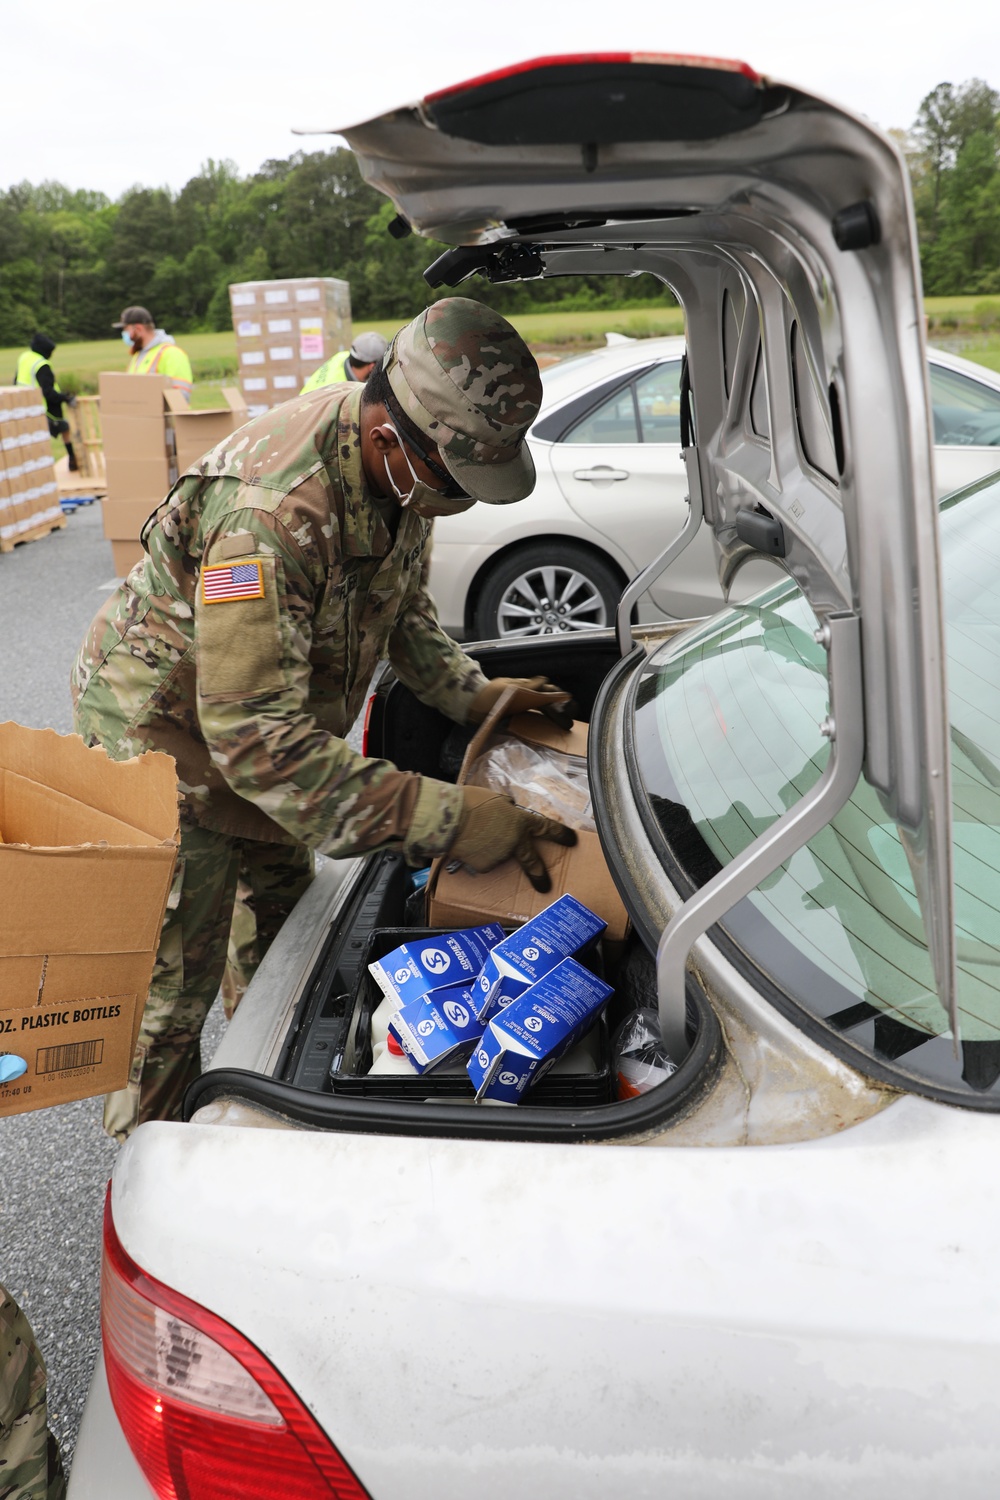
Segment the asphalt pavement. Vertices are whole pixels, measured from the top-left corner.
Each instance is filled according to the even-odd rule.
[[[101,1222],[105,1191],[118,1147],[102,1133],[100,1099],[92,1099],[0,1120],[0,1279],[18,1299],[31,1321],[49,1369],[50,1420],[67,1460],[71,1457],[99,1343],[99,1283]],[[0,719],[69,733],[72,727],[68,682],[70,667],[90,622],[115,582],[110,544],[103,537],[99,504],[71,513],[65,529],[0,557]],[[203,1056],[211,1056],[225,1023],[217,1003],[203,1038]]]
[[[101,1130],[101,1099],[91,1099],[0,1120],[0,1279],[20,1302],[31,1322],[49,1368],[49,1417],[67,1462],[71,1459],[99,1345],[99,1286],[101,1226],[105,1192],[118,1148]],[[103,536],[100,506],[94,503],[69,515],[66,528],[0,557],[0,720],[70,732],[72,721],[68,681],[71,666],[91,620],[116,584],[110,544]],[[202,1036],[203,1060],[210,1060],[226,1027],[220,1000],[215,1003]],[[360,721],[347,737],[360,750]]]

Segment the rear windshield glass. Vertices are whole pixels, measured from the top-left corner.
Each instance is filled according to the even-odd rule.
[[[796,1005],[805,1008],[849,1043],[899,1073],[902,1086],[931,1085],[1000,1103],[1000,485],[995,477],[951,499],[942,513],[953,782],[961,1054],[956,1062],[946,1016],[937,999],[914,883],[898,829],[864,779],[838,817],[757,891],[728,914],[722,925],[750,961]],[[781,584],[652,657],[637,687],[635,720],[637,756],[643,790],[674,858],[694,886],[705,882],[816,782],[830,753],[818,727],[828,710],[824,653],[813,637],[817,621],[795,584]]]

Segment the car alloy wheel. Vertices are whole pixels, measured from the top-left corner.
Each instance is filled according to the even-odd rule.
[[[609,626],[612,622],[622,585],[604,564],[581,548],[560,548],[558,561],[551,555],[555,549],[537,547],[514,555],[492,575],[483,591],[477,622],[481,634],[506,638],[577,632]]]

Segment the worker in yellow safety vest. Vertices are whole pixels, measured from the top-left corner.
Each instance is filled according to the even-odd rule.
[[[57,384],[50,360],[56,346],[54,341],[44,333],[36,332],[32,339],[30,348],[21,354],[17,363],[14,379],[14,385],[38,387],[44,397],[50,434],[53,438],[62,437],[67,452],[69,469],[76,472],[78,465],[72,443],[68,438],[69,426],[63,415],[63,405],[75,406],[75,397],[62,392]]]
[[[303,385],[301,394],[337,383],[352,382],[365,383],[376,362],[383,358],[389,343],[380,333],[371,331],[358,334],[350,349],[341,350],[317,369]]]
[[[126,372],[130,374],[156,374],[166,377],[169,385],[190,400],[193,381],[192,368],[187,355],[165,331],[156,327],[153,317],[146,308],[137,305],[126,308],[118,321],[113,326],[121,330],[122,339],[131,348],[131,357]]]

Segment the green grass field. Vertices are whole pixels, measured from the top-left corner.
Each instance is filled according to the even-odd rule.
[[[618,332],[638,338],[683,333],[683,314],[678,307],[637,307],[614,310],[514,314],[510,318],[535,352],[561,355],[601,345],[606,332]],[[925,304],[931,341],[1000,372],[1000,297],[927,298]],[[232,332],[185,334],[177,338],[192,359],[196,382],[192,403],[197,409],[221,404],[220,385],[237,381],[235,337]],[[69,389],[95,391],[101,370],[125,370],[128,354],[119,338],[92,342],[64,344],[57,349],[53,361],[57,375]],[[20,349],[0,349],[0,381],[11,379]],[[363,324],[391,337],[400,324],[390,319]]]

